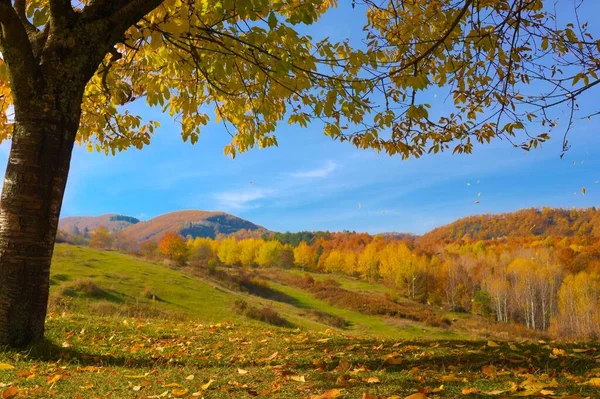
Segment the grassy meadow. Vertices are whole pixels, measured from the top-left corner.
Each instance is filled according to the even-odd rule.
[[[313,274],[316,289],[303,289],[302,285],[288,283],[307,277],[295,271],[258,271],[251,276],[251,289],[240,289],[217,278],[174,269],[126,255],[61,244],[56,247],[52,271],[51,304],[45,341],[23,351],[4,351],[0,356],[0,381],[3,398],[194,398],[268,397],[277,398],[374,398],[541,397],[596,398],[600,389],[600,349],[597,345],[556,342],[499,331],[470,328],[482,323],[463,316],[439,312],[439,317],[453,319],[449,326],[433,326],[414,317],[408,319],[358,311],[339,297],[319,297],[319,285],[333,277]],[[337,291],[382,303],[388,290],[383,286],[335,276]],[[286,323],[280,327],[270,324],[274,314]],[[258,295],[251,293],[257,286],[263,290]],[[414,305],[419,313],[428,310]]]

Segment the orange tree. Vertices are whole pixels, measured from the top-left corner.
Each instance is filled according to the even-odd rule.
[[[474,142],[486,142],[503,136],[528,149],[549,138],[545,129],[557,125],[549,110],[555,106],[566,106],[572,121],[580,95],[598,83],[598,41],[586,31],[586,24],[558,25],[548,0],[353,0],[354,12],[366,12],[363,46],[354,47],[347,41],[314,40],[297,27],[312,24],[336,4],[335,0],[57,0],[0,0],[0,139],[13,139],[0,204],[0,345],[23,345],[43,336],[49,286],[49,268],[74,142],[85,144],[91,150],[114,153],[132,146],[141,148],[149,143],[158,122],[144,122],[125,105],[139,99],[173,116],[180,123],[183,140],[194,143],[211,116],[225,124],[233,139],[224,151],[231,156],[254,147],[276,146],[275,128],[283,120],[303,126],[320,119],[326,135],[364,149],[371,148],[407,158],[438,151],[471,152]],[[432,86],[448,89],[450,102],[444,114],[430,113],[430,106],[420,94]],[[537,122],[544,128],[538,132],[526,130],[529,122]]]
[[[158,245],[159,252],[163,255],[179,264],[185,264],[188,256],[188,249],[187,244],[183,237],[173,232],[167,232],[161,239]]]

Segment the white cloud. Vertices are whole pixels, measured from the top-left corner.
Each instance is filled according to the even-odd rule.
[[[256,188],[249,188],[245,189],[219,193],[214,196],[220,202],[220,206],[224,209],[241,209],[258,206],[257,202],[268,197],[274,193],[274,190],[270,189]]]
[[[338,168],[338,164],[330,160],[325,163],[323,167],[311,170],[296,172],[291,174],[292,177],[300,179],[311,178],[324,178],[330,175]]]

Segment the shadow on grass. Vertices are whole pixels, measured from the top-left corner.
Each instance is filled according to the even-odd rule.
[[[134,357],[130,354],[125,353],[121,355],[93,353],[84,351],[71,347],[65,348],[46,338],[45,338],[18,352],[19,354],[24,355],[30,360],[47,362],[52,363],[60,361],[77,363],[83,366],[111,366],[131,368],[152,368],[162,364],[176,367],[189,365],[192,362],[186,361],[178,361],[171,359],[144,357]]]

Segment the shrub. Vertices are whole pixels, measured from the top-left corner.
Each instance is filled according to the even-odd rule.
[[[244,315],[245,317],[263,322],[273,325],[283,327],[288,327],[292,325],[284,318],[279,315],[278,312],[273,309],[271,305],[265,306],[261,308],[248,304],[246,301],[239,299],[234,302],[234,310],[236,313]]]
[[[81,297],[79,296],[97,298],[105,297],[107,293],[91,279],[87,278],[88,279],[81,279],[77,280],[70,284],[64,287],[61,291],[61,296],[74,297]]]

